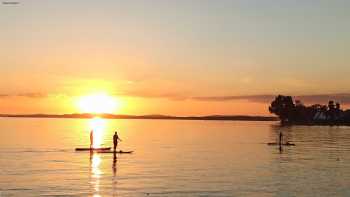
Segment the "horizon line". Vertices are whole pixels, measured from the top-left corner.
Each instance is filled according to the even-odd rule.
[[[135,115],[115,114],[101,113],[103,114],[83,113],[73,113],[71,114],[0,114],[0,118],[39,118],[60,118],[87,119],[98,118],[98,117],[106,119],[157,119],[180,120],[225,120],[258,121],[275,121],[280,120],[275,116],[251,115],[213,115],[191,116],[177,116],[157,114],[141,115]]]

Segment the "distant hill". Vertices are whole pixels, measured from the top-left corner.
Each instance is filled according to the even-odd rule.
[[[82,114],[65,114],[61,115],[45,114],[0,114],[0,117],[23,118],[70,118],[87,119],[97,117],[108,119],[158,119],[181,120],[212,120],[233,121],[276,121],[280,120],[276,117],[268,116],[258,116],[236,115],[219,115],[197,116],[178,116],[156,115],[126,115],[104,114],[91,114],[86,113]]]

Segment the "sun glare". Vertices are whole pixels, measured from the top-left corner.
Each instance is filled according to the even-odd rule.
[[[106,120],[101,118],[97,118],[90,119],[89,123],[90,129],[89,131],[93,130],[93,136],[94,140],[93,143],[93,147],[96,148],[101,147],[101,146],[103,143],[103,136],[104,136],[107,124]]]
[[[96,94],[92,95],[86,96],[80,98],[78,101],[78,106],[81,112],[86,113],[93,113],[97,114],[106,113],[112,113],[116,111],[118,107],[119,102],[114,98],[105,94]]]

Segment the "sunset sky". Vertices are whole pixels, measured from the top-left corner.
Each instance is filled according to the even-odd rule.
[[[0,3],[0,113],[68,113],[83,112],[82,99],[90,95],[108,95],[116,102],[112,113],[123,114],[157,114],[180,115],[237,114],[268,115],[268,103],[277,93],[303,97],[306,103],[325,102],[331,98],[337,99],[346,105],[350,104],[350,24],[349,0],[290,1],[262,0],[211,1],[207,0],[159,0],[97,1],[79,0],[71,1],[65,0],[49,1],[19,0],[15,5]]]

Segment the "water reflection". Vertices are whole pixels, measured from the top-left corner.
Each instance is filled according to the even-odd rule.
[[[103,172],[101,169],[102,159],[101,155],[100,155],[96,153],[92,152],[90,154],[90,183],[92,186],[93,197],[100,197],[101,195],[101,191],[100,187],[101,185],[101,181],[103,177]],[[113,174],[112,181],[112,193],[114,197],[117,193],[117,157],[116,153],[113,154],[112,167]]]
[[[56,119],[0,119],[0,158],[0,188],[11,196],[25,196],[29,193],[34,196],[47,195],[45,196],[62,195],[82,196],[87,193],[91,196],[126,196],[144,196],[143,192],[151,193],[161,191],[157,196],[281,196],[349,196],[350,181],[350,127],[298,126],[287,127],[271,126],[271,123],[259,122],[175,121],[137,120],[108,120],[103,142],[111,144],[114,128],[123,132],[124,144],[137,151],[136,155],[121,155],[113,162],[113,154],[105,154],[91,155],[91,165],[88,152],[71,153],[76,144],[86,144],[88,140],[88,132],[82,133],[88,129],[90,120]],[[275,142],[280,128],[288,139],[297,145],[293,147],[286,147],[280,155],[277,147],[264,145],[268,142]],[[57,148],[70,151],[56,151]],[[27,148],[37,152],[27,152]],[[57,172],[70,172],[68,174]]]
[[[101,162],[101,156],[92,152],[90,154],[90,161],[91,177],[91,181],[90,181],[93,186],[94,191],[94,195],[92,196],[97,197],[101,195],[99,195],[100,189],[100,178],[101,178],[103,173],[100,168]]]
[[[115,152],[113,155],[113,162],[112,166],[113,172],[112,187],[113,196],[116,196],[117,192],[117,187],[116,189],[117,184],[117,180],[116,176],[117,172],[117,157]]]
[[[271,140],[278,142],[279,140],[280,133],[282,133],[283,137],[283,142],[293,142],[293,137],[292,126],[285,126],[275,125],[271,125],[271,131],[270,136]]]
[[[115,177],[116,176],[117,168],[117,157],[115,152],[113,155],[113,163],[112,167],[113,171],[113,176]]]
[[[89,120],[89,129],[94,131],[93,134],[94,139],[93,143],[93,147],[95,148],[100,147],[103,145],[103,140],[105,133],[105,132],[107,125],[107,121],[104,119],[96,117],[96,118]]]
[[[292,132],[290,132],[292,127],[290,126],[272,125],[271,126],[271,130],[270,137],[272,142],[268,143],[271,144],[275,143],[279,150],[279,153],[283,153],[285,145],[286,146],[294,146],[294,143],[292,142],[293,136],[292,137]]]
[[[104,162],[102,162],[102,155],[92,151],[90,153],[90,171],[91,169],[90,181],[92,188],[92,192],[94,197],[98,197],[102,196],[100,186],[104,184],[100,182],[106,178],[104,174],[101,169],[107,170],[102,166],[100,165]],[[93,132],[93,147],[96,148],[102,147],[104,144],[105,136],[107,131],[108,125],[108,121],[104,119],[96,117],[97,118],[90,119],[88,123],[89,129],[94,131]],[[109,162],[112,162],[112,170],[113,174],[112,181],[112,189],[113,197],[117,192],[116,186],[117,182],[116,176],[117,170],[117,156],[115,152],[113,155],[113,160],[109,160]]]

